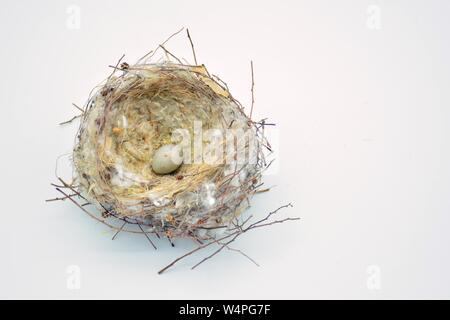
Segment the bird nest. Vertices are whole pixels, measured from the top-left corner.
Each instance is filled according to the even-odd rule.
[[[266,163],[265,154],[272,151],[264,135],[265,126],[269,125],[263,120],[256,122],[252,120],[253,102],[253,63],[252,68],[252,104],[249,117],[245,114],[243,106],[232,96],[226,83],[216,76],[211,75],[204,65],[198,65],[192,40],[187,32],[194,56],[195,64],[184,63],[164,47],[167,41],[132,65],[122,62],[123,56],[113,68],[112,74],[99,86],[95,89],[83,108],[77,107],[83,113],[64,123],[70,122],[76,118],[81,119],[72,156],[75,175],[70,183],[58,177],[60,183],[52,184],[64,197],[47,200],[69,200],[93,218],[103,223],[115,231],[113,239],[121,232],[144,234],[155,249],[156,247],[149,235],[167,238],[173,246],[172,239],[186,237],[195,240],[199,245],[158,272],[163,272],[185,257],[214,244],[220,248],[196,264],[194,268],[221,251],[242,234],[250,230],[290,220],[298,220],[294,218],[268,221],[280,209],[291,205],[282,206],[252,224],[251,217],[243,218],[242,213],[250,204],[250,200],[254,194],[269,190],[261,188],[261,175],[271,162]],[[157,50],[164,50],[166,60],[151,62]],[[92,213],[88,206],[95,206],[101,214]]]
[[[227,227],[249,204],[249,200],[259,185],[262,169],[266,166],[262,149],[264,142],[257,125],[246,116],[241,107],[225,87],[211,77],[204,66],[190,66],[165,62],[161,64],[140,64],[125,67],[121,76],[111,76],[93,97],[83,115],[73,157],[80,191],[92,203],[107,214],[118,218],[135,220],[157,233],[163,233],[170,237],[196,236],[201,239],[209,235],[204,231]],[[152,167],[156,150],[167,145],[178,145],[182,151],[182,165],[171,174],[157,174]]]

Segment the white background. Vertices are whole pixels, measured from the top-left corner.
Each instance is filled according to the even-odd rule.
[[[0,16],[1,62],[1,167],[0,298],[7,298],[339,298],[450,298],[450,105],[450,18],[450,3],[446,1],[371,0],[311,1],[17,1],[2,1]],[[292,201],[295,207],[281,212],[279,217],[300,216],[302,221],[275,226],[244,236],[236,245],[260,263],[259,269],[236,253],[226,252],[193,271],[189,269],[202,255],[186,260],[161,277],[155,272],[192,246],[191,242],[177,241],[174,250],[165,242],[158,242],[159,249],[155,253],[143,236],[121,234],[113,241],[107,228],[89,218],[70,203],[44,203],[45,199],[58,196],[49,184],[54,181],[55,158],[71,151],[77,125],[59,127],[58,123],[77,114],[71,102],[83,105],[90,90],[112,71],[107,67],[125,53],[125,61],[133,62],[183,26],[190,28],[199,60],[228,83],[234,95],[248,106],[250,101],[250,59],[255,63],[256,118],[267,117],[278,125],[278,172],[265,178],[267,186],[277,186],[269,193],[255,197],[250,213],[259,217],[281,205]],[[168,44],[167,48],[181,56],[191,59],[190,46],[184,34]],[[69,265],[80,267],[80,288],[75,291],[67,287]]]

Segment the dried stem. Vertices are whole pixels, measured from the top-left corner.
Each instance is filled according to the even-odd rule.
[[[190,29],[186,29],[187,33],[187,36],[190,42],[193,54],[195,65],[198,65],[197,58],[196,59],[196,54],[193,42],[190,35],[189,30]]]
[[[143,60],[147,58],[150,59],[154,56],[159,48],[159,45],[156,49],[152,50],[139,59],[136,64],[138,64],[143,61]],[[177,35],[184,30],[184,27],[183,27],[176,32],[169,36],[161,45],[163,45],[163,46],[170,40],[175,36]]]
[[[79,115],[73,117],[69,120],[59,123],[59,125],[63,125],[68,124],[72,122],[76,119],[81,117],[82,115],[83,114]]]
[[[208,243],[203,244],[191,251],[190,251],[171,262],[171,263],[159,271],[158,274],[161,274],[171,267],[179,261],[188,256],[194,253],[211,245],[219,241],[225,240],[226,239],[237,233],[238,232],[236,232],[229,235],[223,237],[217,240],[212,241]]]
[[[71,104],[77,109],[82,112],[83,115],[84,112],[85,111],[74,103]]]
[[[48,202],[59,201],[65,200],[70,197],[77,196],[77,194],[73,194],[69,195],[66,197],[67,196],[54,198],[52,199],[48,199],[44,201]]]
[[[292,207],[292,204],[289,204],[281,206],[275,210],[271,212],[264,218],[255,222],[244,228],[244,225],[249,219],[233,230],[237,230],[218,239],[214,239],[207,243],[203,244],[181,256],[173,261],[168,265],[159,271],[158,274],[162,274],[163,273],[174,265],[181,260],[213,244],[218,244],[221,246],[216,251],[204,258],[199,262],[192,267],[193,270],[206,261],[210,259],[219,253],[225,248],[226,248],[240,236],[245,233],[256,228],[263,227],[284,222],[289,221],[295,221],[300,219],[298,218],[287,218],[280,220],[276,220],[271,222],[265,223],[271,217],[283,208]],[[222,241],[227,240],[226,243]],[[252,260],[254,263],[254,259],[249,259]],[[236,249],[232,250],[236,252]],[[245,256],[249,258],[246,254]]]
[[[257,266],[258,267],[260,266],[256,261],[241,250],[240,250],[226,246],[228,250],[236,252],[242,255]]]
[[[254,97],[254,76],[253,61],[251,61],[251,71],[252,83],[251,88],[252,100],[250,113],[249,117],[251,121],[252,118],[253,110],[255,100]]]
[[[122,60],[125,56],[125,54],[123,54],[119,60],[117,62],[115,67],[110,75],[107,79],[108,82],[110,79],[114,74],[117,68],[120,64]]]
[[[217,254],[223,250],[228,245],[236,240],[238,236],[242,234],[242,232],[238,231],[232,238],[232,239],[228,241],[224,244],[220,246],[220,248],[210,255],[206,257],[196,264],[191,268],[193,270],[204,262],[210,259]]]
[[[142,232],[148,240],[155,250],[157,250],[157,247],[155,245],[151,240],[147,234],[148,233],[145,233],[141,225],[138,222],[138,226]]]
[[[120,233],[127,223],[128,222],[124,222],[120,228],[120,229],[116,231],[116,232],[112,238],[113,241],[119,233]]]
[[[183,62],[177,57],[168,50],[162,45],[158,46],[163,49],[166,53],[172,57],[177,60],[178,63],[183,64]]]
[[[81,205],[71,197],[63,191],[58,187],[56,187],[56,190],[61,193],[84,212],[97,221],[102,223],[112,229],[120,232],[121,231],[129,233],[140,234],[152,234],[155,232],[147,232],[143,230],[141,231],[127,230],[123,229],[123,226],[120,228],[117,227],[108,223],[103,219],[101,219],[96,216],[87,210]],[[85,199],[82,195],[77,192],[77,196],[81,197],[81,198]],[[74,191],[74,189],[70,187],[66,187],[70,189]]]

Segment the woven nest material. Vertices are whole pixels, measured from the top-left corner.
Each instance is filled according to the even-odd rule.
[[[213,230],[230,228],[234,222],[249,205],[249,201],[260,183],[261,173],[266,165],[262,149],[265,144],[259,125],[246,116],[240,103],[233,98],[225,84],[210,75],[204,66],[193,66],[167,62],[154,64],[121,65],[120,76],[112,75],[92,96],[86,105],[82,118],[73,157],[79,191],[90,203],[94,204],[107,216],[146,226],[148,231],[165,234],[169,237],[194,237],[198,239],[209,239]],[[152,169],[153,155],[158,148],[169,144],[180,144],[183,149],[184,163],[173,173],[162,175],[156,174]]]

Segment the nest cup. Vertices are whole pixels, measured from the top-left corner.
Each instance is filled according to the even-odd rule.
[[[95,92],[86,104],[73,153],[74,164],[79,191],[107,217],[147,226],[145,231],[173,237],[194,237],[198,239],[209,239],[219,232],[232,229],[235,221],[250,204],[250,200],[260,183],[262,169],[266,166],[262,150],[264,140],[258,127],[243,111],[242,105],[232,96],[224,83],[210,75],[204,66],[191,66],[166,62],[157,64],[122,65],[119,75],[112,75]],[[175,145],[181,150],[182,165],[170,174],[157,174],[152,167],[155,154],[161,147]]]

